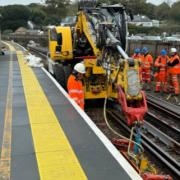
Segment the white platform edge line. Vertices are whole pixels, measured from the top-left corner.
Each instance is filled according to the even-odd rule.
[[[56,86],[63,94],[74,107],[81,116],[93,131],[104,145],[116,160],[124,170],[125,170],[132,180],[142,180],[142,178],[140,176],[129,163],[115,147],[110,141],[101,131],[94,123],[84,111],[71,99],[67,93],[55,79],[45,68],[41,67],[41,68],[46,74],[53,82]]]

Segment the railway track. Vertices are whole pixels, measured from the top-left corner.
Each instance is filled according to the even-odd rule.
[[[180,177],[180,161],[179,150],[180,146],[179,142],[178,142],[161,131],[151,124],[145,119],[143,128],[141,129],[142,135],[142,143],[144,147],[148,149],[148,151],[149,151],[164,164],[165,164],[172,173],[173,174],[178,177]],[[129,128],[124,120],[123,116],[120,115],[119,111],[111,110],[107,110],[107,114],[112,118],[118,122],[124,129],[130,133],[131,131],[130,126]]]
[[[180,114],[179,107],[176,106],[161,100],[149,94],[147,96],[147,100],[149,107],[149,111],[146,116],[144,126],[142,129],[142,143],[144,147],[145,147],[170,170],[175,177],[180,177],[180,139]],[[124,133],[130,133],[130,128],[126,124],[123,118],[117,110],[107,110],[107,114],[119,124],[124,128]],[[115,137],[111,132],[107,130],[102,129],[106,129],[106,124],[102,121],[99,122],[95,122],[109,138]],[[40,53],[40,55],[45,57],[47,53],[44,49],[30,48],[32,50],[37,53]],[[165,113],[167,117],[163,117]],[[97,116],[97,114],[96,114],[92,116]],[[115,128],[118,130],[118,127]]]
[[[153,110],[150,110],[146,115],[145,117],[148,122],[150,122],[150,123],[161,131],[168,135],[168,136],[173,138],[174,139],[178,142],[180,142],[180,130],[179,126],[180,126],[179,124],[180,122],[175,123],[173,118],[168,116],[162,115],[158,114],[158,112]]]
[[[28,46],[28,49],[32,51],[37,53],[46,58],[47,56],[48,49],[46,48],[38,47]]]
[[[172,104],[160,99],[150,95],[147,96],[148,102],[148,108],[149,110],[146,116],[146,118],[148,121],[149,122],[169,136],[176,140],[178,142],[180,142],[180,107],[173,105]]]
[[[158,172],[161,174],[170,174],[173,178],[175,180],[179,180],[179,170],[178,163],[180,162],[177,162],[178,156],[176,151],[170,151],[169,147],[163,141],[167,142],[172,143],[173,140],[168,138],[164,133],[162,139],[157,138],[158,135],[158,137],[163,134],[161,133],[163,132],[159,132],[157,128],[151,127],[153,126],[149,123],[145,121],[144,129],[143,127],[142,130],[142,144],[145,149],[146,149],[145,153],[149,158],[154,165],[158,168]],[[111,108],[112,109],[107,109],[107,115],[109,122],[113,128],[114,129],[121,134],[127,136],[125,137],[129,137],[131,129],[127,125],[123,118],[124,118],[119,111],[115,110]],[[104,121],[103,114],[103,109],[98,108],[94,108],[90,109],[89,107],[89,110],[85,110],[95,123],[104,133],[110,140],[116,139],[120,138],[119,137],[110,131],[106,125]]]
[[[175,119],[173,120],[179,122],[180,118],[180,107],[170,103],[166,101],[154,96],[149,93],[145,93],[147,94],[147,102],[150,108],[151,107],[156,108],[158,110],[169,115],[173,118]]]

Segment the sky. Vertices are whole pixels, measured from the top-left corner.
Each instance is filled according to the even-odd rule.
[[[39,3],[43,1],[41,0],[0,0],[0,6],[9,5],[18,4],[22,4],[26,5],[32,3]]]
[[[42,0],[0,0],[0,6],[8,5],[12,4],[10,5],[15,4],[25,4],[26,5],[32,3],[39,3],[44,1]],[[163,0],[150,0],[148,1],[157,5],[163,2]]]
[[[162,3],[164,1],[162,0],[149,0],[148,2],[155,4],[157,4],[157,5]]]

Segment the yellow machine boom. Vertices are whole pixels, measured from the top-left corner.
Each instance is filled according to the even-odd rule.
[[[54,64],[54,72],[52,71],[65,89],[66,87],[67,78],[75,64],[82,61],[84,62],[86,69],[86,73],[84,79],[84,83],[85,99],[115,98],[119,100],[123,108],[123,111],[132,114],[130,107],[137,107],[146,106],[145,99],[140,87],[139,72],[139,66],[138,61],[128,57],[125,51],[126,45],[126,36],[127,32],[126,17],[126,12],[124,6],[117,4],[119,5],[111,5],[107,6],[105,5],[98,7],[80,7],[78,12],[76,24],[74,28],[66,27],[56,27],[49,32],[49,42],[50,58]],[[135,121],[142,121],[142,116],[135,115],[132,121],[128,121],[130,125]],[[127,115],[127,119],[132,119],[131,115]]]

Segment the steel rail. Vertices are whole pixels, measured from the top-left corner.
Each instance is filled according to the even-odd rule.
[[[171,155],[166,151],[165,152],[164,147],[161,146],[156,142],[158,139],[160,140],[168,150],[174,143],[179,146],[179,143],[174,140],[163,133],[156,128],[145,121],[144,126],[144,127],[142,130],[142,143],[144,147],[145,147],[170,169],[173,174],[176,174],[179,178],[180,176],[180,165],[178,161]],[[128,127],[122,116],[121,118],[118,112],[118,114],[114,112],[107,110],[107,113],[114,119],[124,128],[130,133],[131,131],[130,127]],[[156,141],[153,141],[153,139],[156,140]],[[148,132],[150,136],[148,136]]]
[[[171,122],[174,120],[167,119],[167,116],[165,120],[164,117],[160,117],[158,116],[154,113],[148,112],[146,115],[147,122],[149,122],[159,129],[163,132],[167,134],[169,136],[175,139],[180,142],[180,130],[177,126],[177,124]]]
[[[28,48],[32,51],[37,53],[41,55],[41,56],[46,58],[47,56],[47,50],[44,49],[39,47],[40,48],[36,47],[28,46]]]
[[[170,103],[159,98],[149,94],[147,94],[147,102],[149,105],[154,107],[164,112],[169,114],[170,116],[176,118],[174,119],[180,120],[180,107],[177,106]]]

